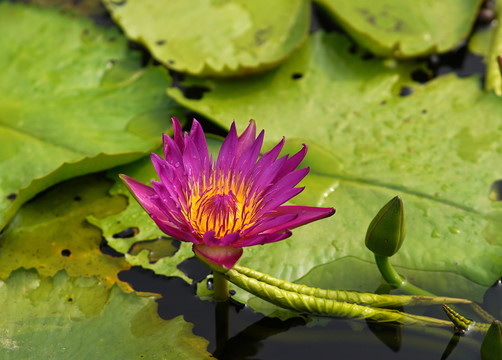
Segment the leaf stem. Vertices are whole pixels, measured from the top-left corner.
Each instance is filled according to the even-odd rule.
[[[393,267],[390,262],[389,257],[380,256],[375,254],[376,263],[380,271],[385,280],[392,286],[400,289],[408,294],[434,297],[435,295],[414,285],[410,283],[400,275],[396,271]]]

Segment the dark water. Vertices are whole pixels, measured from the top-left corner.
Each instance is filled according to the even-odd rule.
[[[191,286],[179,278],[170,278],[156,275],[151,271],[136,267],[119,275],[120,279],[131,283],[135,290],[159,293],[164,297],[158,300],[160,317],[170,319],[182,314],[184,319],[194,324],[193,332],[210,340],[208,351],[215,354],[219,359],[350,359],[365,359],[370,357],[374,360],[389,359],[480,359],[479,351],[482,338],[476,334],[456,335],[452,329],[442,329],[376,324],[357,320],[331,319],[327,318],[322,320],[326,324],[311,326],[301,317],[283,321],[258,314],[246,306],[233,302],[226,304],[200,300],[196,295],[195,282],[203,279],[210,271],[193,257],[179,267],[195,281]],[[487,291],[483,306],[495,315],[500,312],[502,301],[502,286],[500,281]],[[435,311],[425,314],[445,318],[438,306]]]

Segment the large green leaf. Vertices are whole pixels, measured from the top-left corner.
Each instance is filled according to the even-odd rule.
[[[341,0],[317,0],[357,42],[377,55],[407,58],[445,52],[452,49],[467,37],[476,18],[481,0],[476,0],[419,1],[407,0],[396,1],[392,0],[377,1],[365,0],[345,1]]]
[[[91,214],[100,218],[122,211],[127,205],[125,196],[110,196],[106,193],[113,183],[102,175],[86,175],[57,185],[46,191],[24,205],[5,229],[0,239],[0,279],[6,280],[14,270],[21,268],[36,268],[41,276],[49,277],[64,269],[72,277],[97,277],[105,287],[111,287],[116,281],[125,289],[130,289],[126,284],[118,281],[118,272],[131,268],[123,258],[113,257],[103,254],[100,249],[102,235],[98,228],[88,224],[85,219]]]
[[[262,71],[274,66],[288,56],[306,37],[309,25],[309,2],[304,0],[276,0],[272,2],[266,0],[244,1],[212,1],[208,0],[184,1],[130,0],[126,1],[104,0],[104,3],[112,13],[113,18],[121,25],[128,37],[145,45],[156,59],[175,70],[200,75],[215,75],[219,76],[240,75]]]
[[[444,295],[465,296],[480,300],[484,288],[502,275],[502,213],[495,181],[502,178],[502,147],[499,142],[502,132],[502,105],[496,96],[481,91],[478,78],[457,79],[454,75],[442,77],[422,86],[414,86],[413,93],[405,98],[394,95],[401,80],[399,71],[384,67],[381,60],[365,61],[350,53],[348,41],[342,35],[317,33],[310,41],[279,69],[259,77],[240,82],[188,79],[187,84],[201,85],[209,88],[201,100],[185,99],[177,89],[169,90],[169,94],[185,105],[213,119],[223,126],[229,126],[230,120],[235,118],[241,131],[252,117],[266,130],[266,139],[277,142],[283,135],[292,140],[287,152],[294,153],[304,141],[310,146],[305,165],[311,166],[311,172],[303,183],[308,188],[293,202],[304,205],[335,206],[338,213],[333,217],[295,230],[292,238],[278,243],[247,249],[240,264],[292,281],[311,275],[323,281],[315,285],[336,288],[340,286],[368,290],[368,282],[363,280],[372,270],[375,287],[380,276],[365,264],[373,263],[372,254],[364,246],[365,231],[372,218],[385,203],[396,195],[401,195],[405,203],[408,226],[407,238],[401,250],[392,260],[402,273],[421,286]],[[303,77],[291,77],[296,73]]]
[[[194,256],[191,244],[181,243],[178,250],[176,245],[177,241],[168,237],[160,230],[131,194],[125,185],[119,178],[118,174],[125,174],[147,184],[152,180],[159,180],[149,156],[130,164],[113,169],[107,175],[116,182],[110,190],[111,196],[120,195],[128,198],[127,209],[116,214],[100,218],[93,215],[89,216],[88,221],[102,229],[103,235],[110,246],[120,253],[124,253],[129,263],[151,269],[157,273],[169,276],[178,276],[189,282],[190,280],[184,273],[177,268],[178,264],[190,257]],[[211,136],[207,140],[209,151],[216,156],[222,143],[221,139]],[[126,237],[119,235],[132,229]]]
[[[192,335],[192,325],[186,322],[179,316],[171,320],[162,320],[157,313],[157,307],[153,297],[147,298],[121,292],[117,287],[107,290],[95,279],[71,278],[64,272],[59,272],[53,279],[40,279],[34,271],[19,270],[0,286],[0,355],[2,359],[151,359],[207,359],[211,357],[206,350],[208,340]]]
[[[114,28],[97,28],[90,20],[62,14],[55,10],[2,2],[0,6],[0,29],[3,34],[0,38],[0,67],[2,71],[0,109],[0,230],[8,222],[23,203],[35,194],[64,179],[105,169],[137,159],[147,151],[159,145],[158,133],[169,128],[169,118],[177,106],[163,94],[170,81],[165,71],[159,67],[140,68],[140,54],[127,51],[126,39]]]

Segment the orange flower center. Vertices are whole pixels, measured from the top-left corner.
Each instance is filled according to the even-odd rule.
[[[241,185],[237,187],[237,181],[231,177],[218,176],[218,179],[214,173],[208,182],[202,186],[195,184],[190,188],[191,192],[187,197],[187,208],[183,211],[185,216],[200,239],[207,231],[214,230],[216,238],[221,238],[227,234],[248,228],[253,222],[254,214],[258,204],[256,197],[249,197],[249,186]]]

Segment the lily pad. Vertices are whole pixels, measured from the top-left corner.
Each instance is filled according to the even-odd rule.
[[[205,86],[209,89],[200,100],[185,99],[179,90],[170,89],[169,94],[186,106],[227,127],[234,118],[242,131],[251,117],[267,131],[265,137],[272,143],[285,136],[293,146],[286,148],[291,153],[296,152],[304,142],[310,146],[305,164],[312,168],[304,183],[306,190],[292,202],[302,205],[335,206],[338,212],[335,216],[295,230],[292,238],[278,243],[246,249],[240,264],[288,280],[298,280],[334,262],[349,257],[357,258],[355,262],[348,262],[351,270],[332,275],[322,272],[327,280],[337,277],[337,283],[321,285],[332,288],[352,281],[354,291],[367,286],[354,279],[361,268],[357,263],[373,263],[372,253],[364,247],[365,232],[372,218],[384,204],[397,194],[403,197],[408,227],[407,237],[400,251],[391,259],[399,270],[422,287],[442,295],[461,296],[479,300],[485,287],[489,286],[502,275],[502,217],[500,188],[502,151],[499,140],[502,135],[502,105],[497,97],[480,89],[480,80],[475,77],[460,79],[453,75],[441,77],[424,85],[412,85],[409,96],[395,96],[402,86],[403,76],[399,69],[386,68],[379,59],[366,61],[349,52],[349,42],[342,35],[317,33],[291,59],[277,70],[253,79],[238,82],[230,81],[187,79],[187,85]],[[447,280],[453,278],[464,283],[457,286]]]
[[[104,217],[121,211],[128,205],[124,196],[110,196],[106,193],[113,183],[102,175],[86,175],[57,185],[46,191],[24,205],[8,225],[0,238],[0,279],[6,280],[14,270],[21,268],[36,268],[42,277],[51,277],[61,270],[65,270],[70,276],[95,277],[108,289],[118,282],[122,288],[130,291],[130,287],[118,279],[118,272],[131,268],[129,264],[122,258],[105,255],[100,250],[102,236],[99,229],[87,223],[85,219],[91,214],[97,217]]]
[[[4,227],[23,203],[42,190],[60,181],[80,175],[110,168],[139,158],[160,145],[158,133],[170,129],[169,119],[179,108],[163,94],[170,81],[167,72],[159,67],[141,68],[139,53],[128,51],[126,39],[114,28],[97,28],[91,20],[62,14],[58,10],[0,2],[0,29],[3,35],[0,39],[0,65],[2,72],[0,111],[0,228]]]
[[[157,313],[157,305],[152,297],[138,297],[135,293],[125,294],[116,287],[108,290],[101,286],[96,279],[71,278],[64,272],[58,272],[53,279],[40,279],[35,271],[18,270],[0,286],[0,355],[3,359],[108,359],[166,358],[167,353],[170,358],[183,359],[210,359],[210,355],[206,350],[208,341],[192,334],[192,325],[186,322],[179,316],[171,320],[162,320]]]
[[[192,244],[182,243],[169,237],[163,233],[131,194],[126,186],[119,178],[118,174],[125,174],[148,185],[151,180],[159,180],[149,156],[132,163],[109,171],[108,176],[116,182],[110,190],[110,196],[122,195],[128,199],[127,209],[116,214],[100,218],[91,215],[87,218],[89,222],[101,228],[104,237],[112,248],[121,253],[125,254],[126,259],[131,265],[135,265],[150,269],[156,273],[168,276],[179,276],[188,282],[192,281],[176,266],[188,258],[193,257]],[[209,152],[217,156],[222,142],[221,139],[210,135],[207,139]]]
[[[480,0],[456,0],[420,2],[409,0],[400,1],[388,0],[380,1],[358,0],[354,1],[332,0],[316,0],[320,5],[361,45],[377,55],[384,56],[392,56],[398,58],[407,58],[445,52],[452,49],[467,37],[476,18],[481,2]]]
[[[310,12],[310,3],[303,0],[277,0],[272,2],[264,0],[248,1],[219,1],[201,0],[186,2],[181,1],[131,0],[124,1],[104,0],[113,17],[124,30],[128,37],[145,45],[156,59],[172,69],[197,75],[207,75],[220,76],[241,75],[263,71],[275,66],[286,58],[306,38],[309,26]]]

